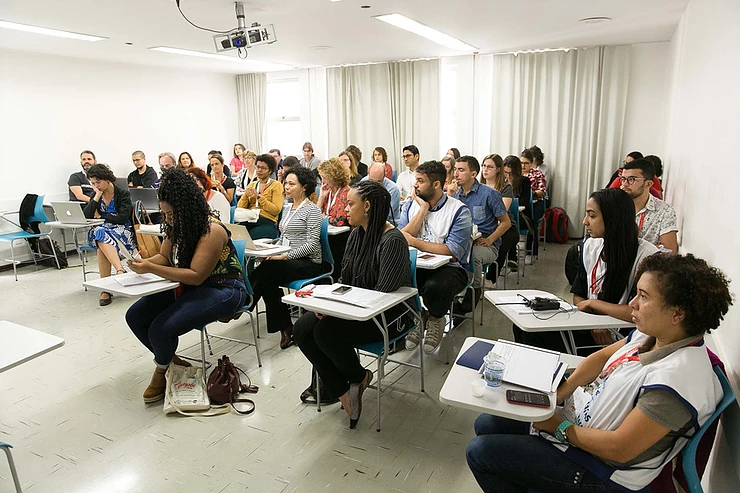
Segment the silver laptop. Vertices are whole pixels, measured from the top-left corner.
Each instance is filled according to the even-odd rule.
[[[224,224],[231,232],[231,240],[238,240],[243,239],[246,243],[246,248],[253,251],[266,250],[275,248],[275,244],[256,243],[253,241],[246,227],[242,225],[234,224]]]
[[[82,208],[82,204],[79,202],[51,202],[51,204],[58,221],[63,224],[78,224],[82,225],[87,224],[101,224],[105,221],[101,219],[89,219],[85,218]]]
[[[156,189],[148,188],[129,188],[132,204],[137,201],[141,201],[147,212],[158,211],[159,207],[158,193]]]

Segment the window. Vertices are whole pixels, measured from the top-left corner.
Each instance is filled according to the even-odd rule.
[[[266,90],[266,116],[265,141],[267,150],[275,148],[279,149],[283,155],[301,155],[301,147],[303,143],[300,117],[301,103],[301,87],[298,79],[285,79],[268,82]]]

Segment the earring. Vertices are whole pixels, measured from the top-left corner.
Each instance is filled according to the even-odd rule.
[[[365,212],[364,215],[365,218],[369,217],[367,212]]]

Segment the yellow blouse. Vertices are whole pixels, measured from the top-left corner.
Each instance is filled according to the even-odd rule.
[[[248,186],[257,190],[259,195],[255,198],[250,197],[244,192],[236,207],[248,209],[259,208],[261,217],[276,223],[283,206],[284,199],[283,192],[283,186],[278,180],[270,179],[263,191],[259,193],[263,186],[257,179],[248,185]]]

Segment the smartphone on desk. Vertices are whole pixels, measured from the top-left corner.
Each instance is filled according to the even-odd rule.
[[[512,390],[506,390],[506,398],[509,403],[538,407],[547,408],[550,406],[550,401],[548,396],[544,394]]]
[[[332,294],[338,295],[342,295],[348,292],[352,289],[350,286],[341,286],[337,288],[333,290],[332,289]]]
[[[420,259],[426,260],[430,260],[435,258],[435,255],[427,253],[424,254],[418,257]]]

